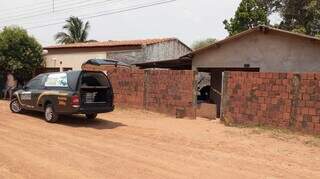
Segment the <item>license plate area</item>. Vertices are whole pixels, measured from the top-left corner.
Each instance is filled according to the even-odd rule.
[[[97,97],[97,92],[88,92],[86,93],[85,94],[85,101],[84,101],[86,104],[95,103],[96,95]]]

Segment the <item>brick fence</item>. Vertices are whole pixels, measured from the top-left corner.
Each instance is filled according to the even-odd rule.
[[[258,73],[236,72],[226,72],[224,78],[223,107],[223,119],[226,123],[252,125],[265,125],[283,128],[288,128],[314,134],[320,134],[320,73],[295,74],[291,73]]]
[[[158,112],[181,117],[195,118],[196,116],[195,86],[196,82],[195,76],[195,72],[191,71],[154,70],[150,70],[130,69],[87,65],[82,68],[84,69],[94,71],[108,71],[109,77],[112,83],[115,95],[115,103],[116,107],[122,107],[142,109]]]

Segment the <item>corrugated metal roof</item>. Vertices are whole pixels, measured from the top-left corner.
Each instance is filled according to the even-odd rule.
[[[111,65],[115,66],[113,65],[125,66],[129,67],[131,65],[122,62],[110,59],[91,59],[87,61],[82,65],[90,64],[91,65],[99,65],[97,66],[104,65]]]
[[[101,42],[95,42],[81,43],[77,43],[60,45],[56,45],[52,46],[44,47],[44,49],[57,49],[76,48],[89,48],[104,47],[108,47],[127,46],[131,46],[150,45],[169,41],[178,40],[175,38],[160,38],[156,39],[151,39],[133,40],[128,40],[116,41],[112,40]]]
[[[185,70],[191,70],[192,68],[192,61],[188,58],[184,58],[182,57],[178,59],[173,59],[157,61],[154,61],[146,62],[133,64],[143,69],[152,68],[164,68],[168,69]]]

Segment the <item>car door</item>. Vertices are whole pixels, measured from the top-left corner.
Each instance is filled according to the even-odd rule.
[[[68,79],[66,71],[61,73],[56,73],[48,74],[44,82],[44,86],[46,89],[50,89],[50,93],[46,93],[45,95],[42,95],[43,97],[50,98],[50,100],[53,104],[56,111],[57,112],[66,110],[68,100],[71,100],[67,97],[69,96],[69,92],[68,92],[70,89],[68,83]]]
[[[46,79],[47,75],[39,75],[37,78],[36,84],[35,85],[31,91],[31,105],[34,106],[35,111],[36,110],[40,110],[40,111],[42,110],[42,106],[39,106],[39,99],[40,95],[44,92],[45,88],[44,86],[44,82]]]
[[[39,89],[41,86],[44,75],[40,75],[31,80],[29,82],[24,88],[20,95],[20,97],[22,104],[25,108],[36,110],[35,100],[37,92],[38,93],[39,93]]]

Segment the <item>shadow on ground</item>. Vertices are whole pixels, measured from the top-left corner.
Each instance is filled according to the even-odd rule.
[[[106,129],[115,129],[113,128],[127,126],[121,123],[109,121],[104,119],[100,119],[98,114],[98,118],[93,120],[87,120],[84,115],[61,115],[59,118],[58,122],[55,124],[59,125],[63,125],[71,127],[88,128],[92,128],[101,130]],[[32,116],[33,117],[43,120],[44,123],[44,114],[39,112],[34,112],[28,111],[30,112],[25,112],[24,115]]]

